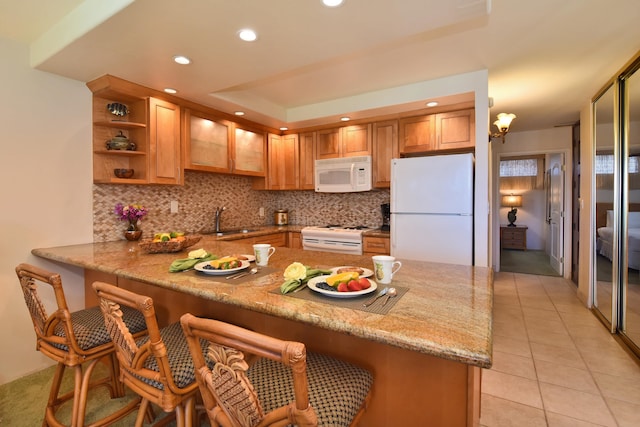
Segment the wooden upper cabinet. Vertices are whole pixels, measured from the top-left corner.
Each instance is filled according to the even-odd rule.
[[[234,140],[232,146],[232,173],[242,175],[266,177],[266,146],[267,144],[265,132],[236,124],[234,132]]]
[[[307,132],[299,135],[299,176],[298,189],[302,190],[306,189],[315,190],[314,181],[315,159],[314,151],[316,140],[316,132]]]
[[[277,190],[292,190],[298,188],[299,171],[298,152],[298,134],[281,135],[269,134],[268,141],[268,189]]]
[[[180,134],[180,107],[172,103],[150,97],[149,102],[149,182],[159,184],[183,184],[184,180],[182,172]]]
[[[231,157],[229,148],[231,137],[232,123],[224,120],[214,118],[198,112],[187,110],[184,115],[183,137],[184,157],[184,165],[185,169],[213,172],[231,173]]]
[[[436,134],[436,128],[435,115],[420,116],[407,118],[399,120],[399,149],[400,153],[416,153],[430,151],[437,149]]]
[[[316,159],[323,159],[345,157],[362,156],[371,154],[371,124],[363,124],[331,129],[326,129],[317,131],[316,154]]]
[[[316,159],[321,159],[336,158],[341,156],[341,135],[340,128],[333,129],[326,129],[317,131],[316,138],[317,138],[316,147]]]
[[[399,158],[398,135],[398,120],[390,120],[388,121],[377,122],[372,125],[372,135],[373,185],[374,188],[390,188],[391,176],[391,160],[394,158]]]
[[[341,128],[342,135],[341,142],[341,157],[365,156],[371,154],[372,148],[372,139],[371,124],[364,124],[362,125],[354,125]]]
[[[470,109],[407,118],[400,120],[399,137],[399,154],[424,153],[434,151],[467,151],[475,147],[475,109]]]
[[[463,110],[445,113],[440,113],[436,115],[436,126],[438,138],[437,148],[441,150],[470,148],[475,146],[475,109]]]

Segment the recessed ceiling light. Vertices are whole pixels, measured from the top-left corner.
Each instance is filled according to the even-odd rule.
[[[164,92],[171,94],[176,94],[177,92],[177,90],[172,88],[166,88],[165,87]]]
[[[282,131],[284,131],[288,130],[288,127],[280,127],[279,129]]]
[[[344,0],[322,0],[323,4],[328,7],[337,7],[343,4]]]
[[[177,63],[183,65],[187,65],[191,63],[191,61],[188,57],[180,55],[177,55],[173,57],[173,60]]]
[[[438,105],[438,102],[434,101],[433,101],[426,103],[426,106],[429,107],[434,107]]]
[[[340,120],[343,121],[349,121],[350,119],[351,118],[344,116],[346,117],[341,117]]]
[[[249,42],[254,41],[257,39],[257,35],[254,30],[248,29],[243,29],[238,32],[238,36],[243,40]]]
[[[233,113],[237,116],[244,116],[245,114],[245,112],[241,111],[236,111]]]

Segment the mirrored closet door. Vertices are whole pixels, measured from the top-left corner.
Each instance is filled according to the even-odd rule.
[[[615,80],[601,91],[593,100],[595,157],[594,168],[595,234],[593,288],[594,310],[605,323],[626,342],[633,351],[640,355],[640,56],[627,69],[622,71]]]

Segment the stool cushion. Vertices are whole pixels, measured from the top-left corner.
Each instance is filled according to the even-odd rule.
[[[93,307],[87,309],[81,310],[71,313],[72,328],[78,345],[81,349],[86,351],[104,344],[111,342],[111,338],[106,329],[103,315],[99,307]],[[146,323],[141,312],[123,305],[121,308],[124,320],[133,334],[146,330]],[[65,328],[61,322],[54,329],[54,335],[61,337],[65,337]],[[63,350],[69,350],[66,345],[55,344],[55,346]]]
[[[337,359],[328,356],[315,353],[307,353],[307,369],[310,405],[316,410],[319,426],[349,426],[362,405],[373,383],[373,375],[366,370]],[[292,376],[289,368],[282,364],[265,358],[261,358],[248,370],[247,374],[260,400],[265,413],[292,402],[294,398]]]
[[[180,323],[176,322],[160,330],[160,334],[167,350],[167,356],[174,382],[178,387],[183,388],[189,385],[195,381],[195,370],[192,358],[190,354],[189,348]],[[152,356],[146,360],[144,367],[159,373],[159,369],[156,358]],[[162,383],[144,378],[140,379],[148,384],[161,390],[164,388]],[[137,341],[137,345],[140,346],[148,341],[148,336]],[[207,343],[206,341],[200,339],[201,347],[204,354]]]

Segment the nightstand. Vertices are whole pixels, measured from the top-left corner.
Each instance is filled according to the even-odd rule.
[[[528,227],[523,225],[509,226],[504,225],[500,227],[500,241],[501,249],[510,249],[527,250],[527,245],[526,234]]]

